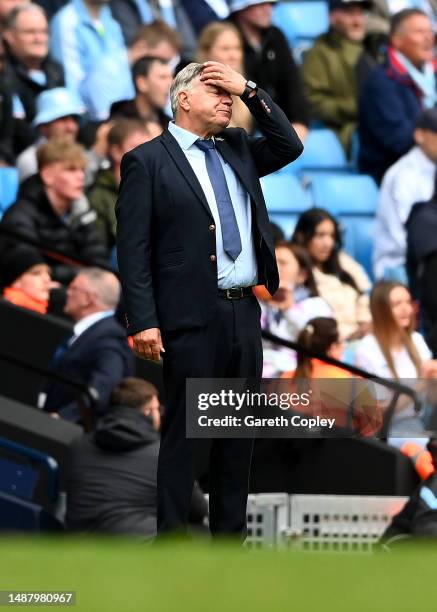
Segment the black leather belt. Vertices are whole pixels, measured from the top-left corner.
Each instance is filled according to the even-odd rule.
[[[226,289],[218,289],[218,294],[221,298],[232,300],[237,299],[241,299],[248,296],[253,295],[253,291],[251,286],[247,287],[237,287]]]

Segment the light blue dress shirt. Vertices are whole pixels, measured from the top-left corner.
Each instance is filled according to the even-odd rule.
[[[222,165],[234,209],[241,239],[242,251],[234,262],[224,251],[219,213],[214,193],[206,167],[205,153],[198,148],[195,143],[199,136],[177,125],[171,121],[168,128],[181,148],[192,168],[200,184],[214,219],[216,230],[216,246],[218,277],[218,287],[222,289],[257,285],[257,268],[252,229],[252,214],[249,194],[236,175],[233,169],[222,157],[217,148],[216,150]]]

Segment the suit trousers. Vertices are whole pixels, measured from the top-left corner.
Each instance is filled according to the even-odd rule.
[[[194,469],[195,445],[205,443],[204,439],[186,439],[186,378],[250,378],[260,381],[262,371],[262,348],[260,318],[260,307],[255,296],[251,295],[241,299],[229,300],[218,296],[215,315],[210,323],[203,327],[162,333],[165,352],[163,356],[163,372],[166,395],[166,405],[161,434],[161,442],[158,465],[157,517],[159,534],[186,530],[195,474]],[[214,438],[210,443],[209,472],[210,531],[214,535],[234,535],[243,539],[246,535],[246,509],[253,444],[253,438],[239,439]]]

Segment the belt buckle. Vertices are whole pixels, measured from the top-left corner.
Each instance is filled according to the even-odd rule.
[[[230,288],[226,290],[226,297],[231,300],[234,299],[239,299],[242,297],[243,293],[243,291],[241,287],[237,287],[235,288]],[[236,295],[234,294],[233,296],[232,292],[238,292],[238,294]]]

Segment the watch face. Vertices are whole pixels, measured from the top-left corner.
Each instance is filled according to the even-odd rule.
[[[250,80],[248,80],[246,84],[246,87],[251,88],[249,89],[253,90],[257,88],[257,84]]]

